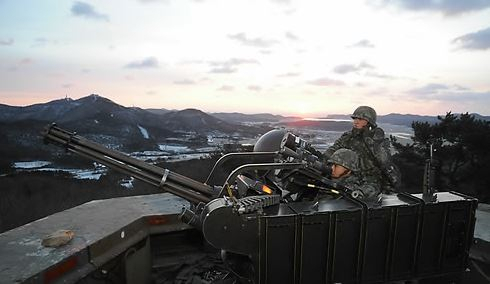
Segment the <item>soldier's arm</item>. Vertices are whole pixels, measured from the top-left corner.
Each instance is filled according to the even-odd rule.
[[[371,183],[363,183],[360,188],[363,193],[364,197],[362,198],[367,199],[374,199],[378,197],[378,196],[381,192],[381,187],[379,184]]]
[[[390,141],[384,136],[384,132],[381,128],[377,128],[373,136],[373,142],[372,147],[373,153],[381,170],[384,172],[390,183],[396,189],[401,183],[401,174],[399,170],[392,160],[390,149]]]
[[[379,128],[375,128],[374,132],[372,137],[366,137],[365,140],[367,146],[377,161],[376,161],[379,166],[383,167],[389,163],[391,158],[390,147],[390,142],[385,136],[383,129]]]

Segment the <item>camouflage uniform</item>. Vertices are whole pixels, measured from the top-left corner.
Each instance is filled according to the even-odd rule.
[[[381,191],[379,183],[364,180],[358,176],[359,170],[359,163],[360,159],[356,152],[349,149],[341,148],[336,151],[331,155],[329,159],[329,163],[340,165],[347,169],[351,171],[351,173],[338,178],[333,178],[334,181],[337,182],[347,188],[353,193],[359,197],[356,198],[365,199],[376,199],[379,195]]]
[[[391,160],[390,147],[390,142],[385,136],[384,130],[376,126],[376,114],[372,108],[363,106],[357,109],[352,116],[354,118],[362,118],[367,120],[369,125],[361,129],[354,128],[344,133],[325,153],[325,157],[329,158],[333,153],[339,149],[344,148],[352,150],[358,154],[359,158],[359,174],[361,179],[365,182],[371,184],[377,184],[384,189],[394,189],[399,186],[401,177],[398,170]],[[357,111],[361,108],[361,112]]]
[[[338,179],[333,179],[335,180],[347,188],[352,192],[356,192],[361,194],[356,198],[367,200],[376,200],[381,192],[380,184],[372,182],[364,181],[355,173],[349,175]]]

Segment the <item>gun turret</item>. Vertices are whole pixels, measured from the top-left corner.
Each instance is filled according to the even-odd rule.
[[[56,124],[51,124],[45,128],[42,134],[46,143],[52,143],[63,147],[69,152],[75,153],[92,160],[96,161],[122,173],[130,175],[140,180],[163,189],[187,200],[194,203],[202,202],[206,203],[215,198],[217,194],[213,187],[199,182],[184,176],[131,157],[118,151],[107,148],[97,143],[88,140],[72,132],[57,127]]]
[[[430,274],[447,274],[465,270],[473,231],[476,200],[455,192],[436,192],[433,178],[433,160],[429,159],[424,194],[391,193],[383,194],[381,201],[376,203],[356,198],[357,192],[326,178],[323,172],[326,168],[322,155],[304,140],[284,130],[273,130],[263,135],[256,144],[253,152],[227,154],[217,161],[205,184],[144,162],[85,139],[75,133],[64,130],[52,124],[43,131],[44,141],[63,146],[66,150],[94,160],[195,203],[190,209],[183,212],[181,220],[199,229],[206,241],[221,251],[225,261],[235,274],[251,283],[373,283],[416,278]],[[344,198],[317,197],[318,190],[341,194]]]

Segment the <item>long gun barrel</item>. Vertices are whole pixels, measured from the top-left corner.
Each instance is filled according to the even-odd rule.
[[[187,177],[131,157],[118,151],[107,148],[97,143],[88,140],[72,132],[59,128],[54,123],[45,128],[42,134],[46,143],[52,143],[64,147],[67,151],[72,152],[98,162],[118,171],[160,188],[194,203],[204,202],[208,202],[216,197],[212,187]]]
[[[426,160],[423,181],[423,196],[424,200],[431,200],[431,201],[435,200],[437,196],[435,195],[436,189],[437,162],[433,157],[434,150],[432,141],[430,141],[429,148],[429,158]]]

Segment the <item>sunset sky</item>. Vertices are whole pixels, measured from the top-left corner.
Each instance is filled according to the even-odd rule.
[[[284,0],[104,0],[65,1],[55,0],[0,0],[0,103],[19,106],[41,103],[67,96],[75,99],[96,93],[125,106],[174,109],[195,108],[210,112],[268,113],[317,117],[329,114],[350,113],[359,105],[372,105],[380,115],[394,112],[433,115],[448,112],[475,112],[490,116],[490,0],[392,0],[364,1]]]

